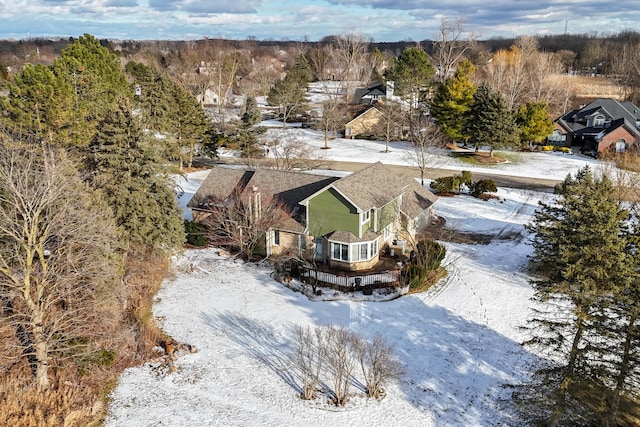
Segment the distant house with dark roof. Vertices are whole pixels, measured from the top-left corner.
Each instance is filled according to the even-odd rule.
[[[555,131],[546,139],[549,143],[557,145],[580,146],[582,151],[601,153],[608,150],[612,150],[616,152],[623,152],[630,147],[638,144],[640,137],[640,109],[630,102],[623,102],[610,98],[599,98],[588,104],[565,114],[555,121]]]
[[[289,251],[327,263],[333,268],[355,271],[371,268],[378,262],[380,251],[395,241],[403,250],[409,248],[400,244],[407,237],[413,237],[430,223],[433,216],[432,206],[437,197],[409,176],[379,162],[342,178],[330,177],[299,172],[290,172],[262,169],[248,171],[218,167],[211,171],[187,206],[192,209],[194,220],[201,221],[206,217],[212,203],[223,203],[235,193],[267,191],[286,205],[290,213],[290,220],[277,225],[266,232],[266,255],[273,255]]]
[[[386,84],[378,83],[372,85],[366,88],[356,88],[351,104],[373,104],[377,101],[385,99],[390,99],[395,98],[394,91],[394,82],[389,80]]]
[[[360,88],[356,89],[352,100],[352,104],[374,104],[377,100],[385,98],[387,93],[387,89],[385,85],[381,84],[376,84],[366,88]]]

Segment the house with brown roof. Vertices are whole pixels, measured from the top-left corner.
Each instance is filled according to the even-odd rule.
[[[383,113],[373,105],[371,105],[357,112],[352,119],[345,124],[344,134],[346,138],[354,138],[358,136],[374,134],[384,117]]]
[[[276,208],[286,212],[286,215],[278,215],[279,222],[273,224],[269,230],[265,230],[265,256],[277,255],[287,251],[298,251],[306,249],[305,224],[305,210],[298,202],[339,178],[312,174],[270,169],[241,169],[218,166],[212,169],[187,205],[192,211],[194,222],[205,222],[215,208],[230,208],[241,199],[248,198],[254,200],[256,205],[274,204]],[[272,212],[264,212],[265,215],[276,215]]]
[[[246,171],[221,167],[214,168],[187,206],[193,210],[194,220],[199,221],[205,218],[213,203],[227,203],[234,195],[249,191],[255,194],[264,191],[275,196],[288,210],[290,218],[266,230],[266,255],[275,255],[287,250],[326,264],[333,268],[352,271],[369,269],[377,263],[383,248],[395,247],[400,251],[410,250],[404,239],[412,238],[430,223],[433,217],[432,206],[437,197],[407,174],[378,162],[342,178],[303,173],[263,169]]]

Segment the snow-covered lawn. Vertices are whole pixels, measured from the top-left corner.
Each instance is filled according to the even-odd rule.
[[[127,370],[112,394],[106,426],[438,426],[490,426],[519,425],[511,406],[509,385],[523,382],[540,359],[519,344],[525,337],[518,327],[524,325],[530,310],[531,289],[525,267],[530,249],[524,229],[540,199],[548,200],[552,194],[500,188],[496,198],[485,202],[468,196],[441,198],[435,204],[435,212],[446,219],[449,228],[495,235],[488,245],[447,244],[447,278],[425,293],[401,297],[390,302],[313,301],[271,279],[269,266],[243,263],[213,249],[189,250],[175,260],[175,275],[163,284],[153,309],[165,331],[177,340],[195,346],[198,352],[185,355],[176,360],[177,373],[158,377],[153,363]],[[345,326],[368,338],[379,332],[393,345],[407,372],[402,380],[387,387],[387,398],[381,401],[367,400],[357,385],[352,386],[353,396],[345,408],[336,408],[324,399],[304,401],[299,398],[298,382],[289,359],[295,325],[323,325],[330,324]],[[521,164],[511,166],[507,173],[560,179],[592,160],[553,153],[526,154]],[[372,142],[342,140],[333,142],[335,149],[327,150],[335,160],[387,161],[402,148],[394,145],[392,153],[380,153],[379,146],[370,149]],[[208,172],[191,173],[181,184],[184,192],[180,205],[184,206]]]

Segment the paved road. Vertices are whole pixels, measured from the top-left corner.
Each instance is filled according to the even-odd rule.
[[[494,174],[487,172],[477,172],[473,171],[473,180],[488,179],[493,179],[498,187],[504,187],[539,191],[552,192],[555,185],[560,181],[556,180],[524,177],[506,175]],[[345,171],[358,171],[369,164],[358,162],[334,161],[323,161],[321,168],[326,170]],[[213,160],[205,158],[199,158],[194,160],[194,165],[207,166],[212,166],[216,164],[233,164],[240,165],[245,164],[246,159],[234,157],[220,157],[219,159]],[[432,179],[440,177],[453,175],[458,172],[447,169],[429,168],[425,173],[425,179]],[[416,178],[420,178],[420,173],[418,168],[412,166],[400,165],[387,165]],[[264,162],[268,162],[268,159],[260,159]]]

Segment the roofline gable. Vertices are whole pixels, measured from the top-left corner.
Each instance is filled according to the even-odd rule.
[[[367,209],[363,209],[355,203],[332,183],[327,186],[321,189],[305,199],[298,203],[306,207],[307,207],[310,200],[314,198],[318,195],[330,189],[334,190],[342,197],[354,207],[358,213],[364,212]]]

